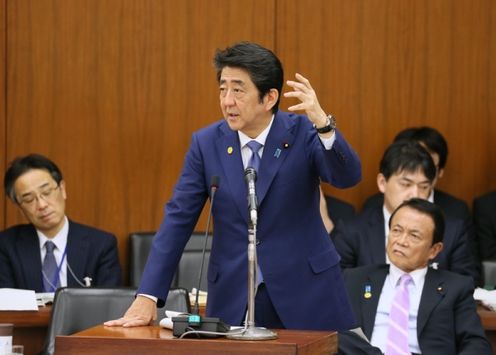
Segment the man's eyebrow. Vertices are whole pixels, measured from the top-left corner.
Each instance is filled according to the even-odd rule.
[[[233,79],[235,80],[230,80],[230,82],[243,86],[245,86],[245,82],[243,80],[237,79]],[[218,82],[221,84],[225,84],[227,81],[226,79],[222,79]]]

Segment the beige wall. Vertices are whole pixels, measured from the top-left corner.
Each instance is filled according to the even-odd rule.
[[[446,173],[439,186],[471,203],[473,197],[496,187],[496,162],[494,144],[496,132],[496,3],[491,0],[436,0],[432,1],[358,0],[309,0],[305,2],[290,0],[203,1],[199,0],[166,1],[162,0],[0,0],[0,43],[0,167],[18,155],[34,152],[44,153],[57,162],[65,175],[68,191],[68,214],[72,219],[111,231],[118,235],[121,260],[127,267],[127,236],[133,230],[156,230],[161,220],[164,202],[170,197],[193,131],[221,117],[212,60],[214,50],[240,40],[256,41],[275,50],[283,61],[287,79],[297,71],[308,77],[319,95],[323,107],[337,116],[339,127],[354,146],[362,159],[364,179],[356,188],[340,191],[326,187],[328,191],[358,207],[367,196],[376,191],[375,180],[379,159],[385,147],[400,129],[413,125],[430,125],[439,129],[450,142],[450,154]],[[23,218],[11,203],[3,199],[0,209],[0,228],[21,222]],[[286,109],[291,102],[283,100],[281,108]],[[204,215],[197,228],[204,228]]]

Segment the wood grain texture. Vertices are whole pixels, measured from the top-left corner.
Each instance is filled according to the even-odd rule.
[[[155,326],[131,328],[116,328],[97,326],[68,336],[57,336],[55,347],[56,352],[70,355],[85,354],[93,352],[104,353],[108,355],[121,354],[132,347],[133,352],[141,354],[148,353],[187,354],[228,354],[235,353],[240,355],[249,354],[275,354],[279,355],[300,354],[332,354],[337,351],[337,332],[277,329],[278,339],[261,341],[243,341],[227,339],[222,337],[211,339],[182,339],[174,338],[171,330]]]
[[[361,156],[364,180],[353,189],[339,190],[325,186],[326,191],[359,207],[365,198],[376,191],[376,177],[381,154],[398,131],[409,126],[429,125],[441,130],[451,146],[448,164],[438,187],[471,202],[473,197],[496,188],[496,20],[496,3],[491,0],[403,0],[309,0],[305,2],[290,0],[211,1],[113,0],[0,0],[0,29],[0,86],[0,146],[5,147],[0,156],[0,167],[19,155],[35,152],[45,154],[58,163],[65,176],[68,192],[68,215],[75,220],[111,231],[118,236],[122,264],[127,268],[127,240],[130,232],[157,229],[162,218],[164,203],[171,195],[193,132],[221,117],[212,58],[215,50],[241,40],[255,41],[275,50],[283,61],[287,79],[299,72],[310,79],[325,110],[336,115],[339,127]],[[0,226],[8,226],[25,221],[14,205],[0,203]],[[286,109],[294,101],[282,99],[281,108]],[[196,228],[204,229],[205,212]]]
[[[297,71],[304,73],[312,81],[324,107],[338,117],[339,126],[362,158],[364,178],[362,183],[353,189],[340,191],[326,187],[328,191],[360,207],[363,198],[377,191],[376,183],[379,161],[385,148],[399,130],[410,126],[429,125],[439,129],[449,142],[450,150],[445,176],[439,183],[439,187],[460,197],[471,203],[473,197],[496,186],[496,173],[494,141],[496,132],[494,95],[496,66],[495,53],[496,19],[494,2],[485,0],[471,1],[399,1],[389,0],[366,1],[312,0],[305,3],[291,0],[278,2],[277,51],[285,60],[288,76]]]
[[[227,0],[209,1],[140,1],[17,0],[7,2],[9,23],[8,40],[8,103],[7,159],[34,151],[45,154],[58,163],[64,174],[68,191],[68,215],[75,220],[108,230],[118,235],[121,261],[127,266],[127,240],[129,232],[157,229],[162,218],[164,202],[171,196],[193,131],[220,118],[216,80],[212,62],[213,52],[241,38],[273,46],[273,27],[274,1],[255,1],[233,2]],[[12,205],[7,210],[7,224],[19,223],[24,220]]]

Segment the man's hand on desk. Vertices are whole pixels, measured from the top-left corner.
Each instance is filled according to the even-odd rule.
[[[124,315],[123,317],[115,320],[111,320],[104,323],[105,326],[115,326],[130,327],[145,326],[149,325],[156,319],[156,315],[157,311],[155,302],[149,298],[142,296],[137,296],[136,298]]]

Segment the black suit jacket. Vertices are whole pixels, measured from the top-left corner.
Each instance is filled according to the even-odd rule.
[[[474,199],[473,204],[473,214],[476,233],[480,248],[481,260],[496,260],[496,190]]]
[[[370,207],[361,214],[347,222],[339,222],[331,234],[337,250],[341,257],[341,268],[350,268],[374,264],[384,264],[386,260],[386,253],[385,249],[386,237],[384,229],[384,217],[381,205],[374,208]],[[460,220],[453,220],[447,219],[443,242],[444,248],[433,261],[439,268],[449,270],[472,277],[476,285],[479,281],[479,271],[476,261],[472,255],[470,249],[469,237],[465,223]]]
[[[434,203],[440,207],[444,212],[446,217],[450,219],[461,219],[467,223],[471,223],[471,216],[469,208],[466,202],[454,196],[440,190],[434,189]],[[376,208],[383,205],[384,201],[383,194],[381,193],[377,193],[367,198],[362,207],[362,211],[365,211],[370,208]]]
[[[67,243],[67,261],[78,280],[82,283],[85,277],[92,277],[92,286],[99,286],[112,287],[121,285],[121,268],[119,262],[116,238],[112,234],[90,227],[69,221],[69,227]],[[39,240],[35,229],[31,223],[12,227],[0,233],[0,287],[27,289],[43,292],[42,276],[41,272],[42,264],[40,253]],[[67,269],[67,283],[69,287],[81,287],[78,283]]]
[[[470,278],[443,270],[434,270],[429,268],[426,276],[423,290],[421,296],[417,321],[417,335],[420,348],[423,354],[474,354],[481,355],[492,354],[491,347],[485,336],[483,328],[476,310],[476,306],[473,296],[473,286]],[[367,337],[371,340],[379,299],[390,266],[382,264],[344,270],[345,282],[356,318]],[[365,286],[370,286],[372,295],[369,299],[364,297]]]
[[[331,220],[335,223],[340,220],[347,220],[353,218],[355,215],[355,210],[354,206],[344,201],[328,195],[324,195],[326,202],[328,215]]]

